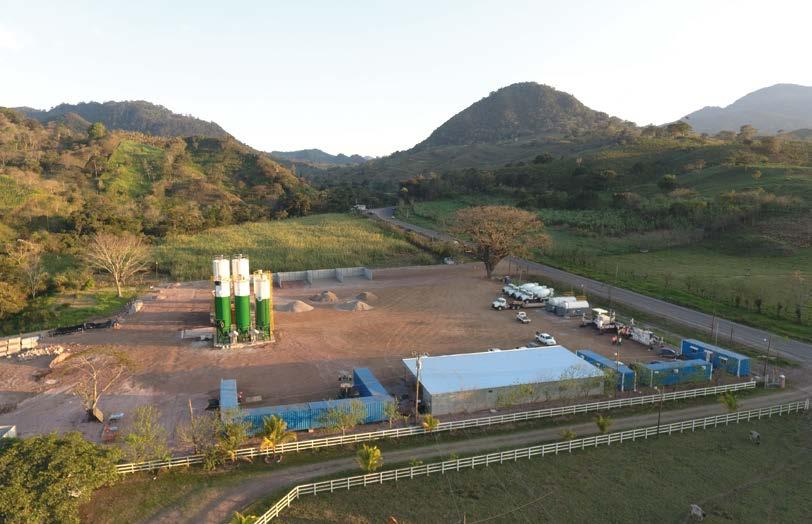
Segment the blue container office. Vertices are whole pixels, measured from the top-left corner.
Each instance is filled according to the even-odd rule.
[[[697,359],[691,360],[680,360],[642,364],[637,365],[637,379],[639,384],[651,387],[660,386],[676,385],[686,383],[696,383],[707,382],[711,380],[713,368],[712,363]]]
[[[578,350],[575,354],[588,362],[602,369],[609,369],[617,373],[617,389],[623,391],[635,390],[636,386],[635,372],[629,367],[624,364],[619,364],[615,361],[590,350]]]
[[[386,420],[386,406],[393,400],[386,390],[367,368],[358,368],[353,371],[354,382],[361,396],[357,398],[331,400],[243,409],[243,418],[252,424],[252,432],[258,432],[263,426],[263,418],[267,417],[276,416],[284,420],[290,430],[299,431],[325,427],[329,424],[325,417],[333,409],[348,411],[356,405],[360,405],[363,409],[364,417],[361,423],[365,424],[379,422]],[[235,380],[221,380],[221,414],[225,395],[227,403],[230,407],[232,397],[236,408],[237,394]]]
[[[706,360],[712,363],[715,369],[722,369],[732,375],[740,377],[745,377],[750,375],[750,358],[744,355],[707,343],[693,339],[683,339],[681,343],[681,350],[682,354],[685,358]]]

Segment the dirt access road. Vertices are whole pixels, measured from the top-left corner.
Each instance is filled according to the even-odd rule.
[[[732,334],[733,341],[766,352],[769,343],[772,351],[777,351],[783,356],[808,364],[812,364],[812,344],[802,342],[778,336],[762,330],[716,317],[654,298],[564,271],[542,264],[517,258],[510,258],[514,264],[522,265],[530,272],[582,290],[588,294],[605,298],[611,296],[612,300],[629,307],[661,317],[690,328],[712,333],[712,325],[716,324],[716,332],[726,339]],[[394,218],[394,206],[369,210],[377,217],[403,228],[431,238],[443,240],[455,240],[448,234],[413,225]]]
[[[151,404],[159,408],[171,435],[178,424],[189,419],[189,399],[196,411],[205,408],[209,398],[218,397],[220,378],[234,378],[245,396],[262,396],[261,406],[336,398],[340,372],[368,366],[392,394],[412,394],[413,387],[401,360],[416,351],[437,355],[523,346],[531,342],[536,330],[551,332],[561,344],[573,350],[589,348],[611,357],[616,350],[609,335],[599,336],[593,328],[579,328],[580,320],[564,319],[539,309],[527,310],[532,324],[522,326],[511,311],[495,312],[489,303],[500,294],[501,283],[485,279],[480,264],[451,266],[432,266],[376,270],[372,281],[361,279],[317,282],[313,287],[293,286],[275,290],[275,303],[279,308],[294,300],[303,300],[315,308],[303,313],[275,312],[278,343],[233,351],[213,350],[204,343],[180,339],[181,330],[207,326],[212,302],[210,282],[192,282],[164,287],[144,299],[144,309],[123,321],[121,329],[92,331],[55,339],[60,343],[80,347],[109,344],[124,349],[139,364],[134,376],[101,401],[103,411],[131,413],[138,405]],[[101,426],[84,422],[80,400],[70,393],[70,381],[57,377],[36,381],[31,375],[48,364],[48,357],[28,362],[2,358],[0,365],[3,382],[0,401],[17,403],[17,410],[0,415],[0,424],[16,424],[21,435],[56,431],[77,430],[98,441]],[[645,361],[656,357],[644,347],[630,341],[621,348],[623,361]],[[345,306],[364,290],[374,294],[369,311],[346,311]],[[338,295],[338,303],[320,303],[309,299],[326,288]]]
[[[268,473],[248,478],[243,482],[223,488],[215,488],[195,493],[195,501],[183,500],[183,510],[170,509],[148,520],[154,523],[218,523],[227,522],[234,512],[242,510],[251,504],[275,492],[330,475],[357,474],[357,465],[353,457],[349,457],[301,466],[275,470],[270,465]],[[431,459],[440,460],[452,454],[463,456],[500,449],[504,450],[560,440],[562,428],[572,429],[578,436],[587,436],[596,433],[596,425],[592,422],[502,434],[453,442],[430,444],[432,437],[426,436],[427,445],[383,454],[387,464],[405,463],[412,459],[427,460]],[[753,409],[808,398],[812,393],[812,389],[787,391],[770,395],[746,399],[740,402],[740,409]],[[723,407],[718,402],[705,405],[684,409],[662,412],[662,424],[724,413]],[[657,425],[657,413],[615,419],[611,431]],[[729,431],[740,431],[744,437],[747,433],[746,428],[732,426]],[[556,460],[552,457],[545,460]]]

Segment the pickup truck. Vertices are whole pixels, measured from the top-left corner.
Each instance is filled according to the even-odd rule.
[[[531,320],[527,315],[525,312],[521,311],[516,315],[516,320],[524,324],[527,324],[531,322]]]

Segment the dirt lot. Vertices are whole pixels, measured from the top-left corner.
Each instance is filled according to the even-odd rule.
[[[236,351],[213,350],[203,343],[180,339],[181,330],[207,326],[212,295],[207,281],[165,287],[145,299],[143,311],[125,319],[121,328],[61,337],[57,342],[68,345],[112,344],[127,350],[140,365],[134,376],[101,402],[103,411],[131,413],[138,404],[156,404],[164,415],[164,422],[170,429],[187,418],[189,399],[196,410],[205,408],[208,398],[217,397],[220,378],[235,378],[245,396],[260,395],[264,405],[334,398],[340,371],[350,371],[355,367],[369,367],[390,391],[398,394],[411,391],[401,359],[417,351],[435,355],[525,346],[539,329],[553,334],[559,343],[572,350],[588,348],[610,356],[617,350],[610,343],[611,335],[599,336],[593,329],[579,327],[580,321],[563,319],[539,309],[526,310],[533,321],[526,326],[516,322],[512,311],[495,312],[488,305],[500,293],[501,283],[484,280],[481,265],[378,269],[373,281],[322,282],[312,287],[291,287],[275,290],[275,303],[280,306],[292,300],[306,300],[325,288],[334,291],[341,301],[336,304],[308,302],[316,308],[305,313],[275,312],[277,343]],[[79,399],[70,394],[70,385],[58,379],[33,380],[35,369],[47,367],[48,357],[24,363],[9,359],[0,361],[0,403],[18,403],[17,410],[0,415],[0,424],[16,424],[20,435],[77,428],[91,438],[99,438],[100,425],[83,423]],[[377,297],[369,311],[347,311],[344,305],[362,291],[372,291]],[[645,347],[628,340],[623,346],[621,359],[627,362],[654,358]]]

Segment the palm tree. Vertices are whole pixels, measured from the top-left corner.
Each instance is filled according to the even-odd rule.
[[[577,435],[576,434],[572,429],[566,429],[561,431],[561,433],[563,440],[567,441],[575,439]]]
[[[383,460],[381,450],[376,446],[370,446],[364,443],[357,453],[356,459],[360,467],[364,472],[369,473],[373,472],[378,469],[383,465]]]
[[[277,446],[285,443],[295,441],[297,438],[296,434],[287,430],[287,425],[285,421],[276,415],[269,417],[263,417],[262,422],[262,428],[259,434],[262,438],[260,451],[271,450],[272,454],[271,459],[276,457],[275,451]],[[266,455],[265,459],[268,463],[268,456]]]
[[[422,422],[422,427],[428,432],[436,430],[440,422],[437,418],[429,414],[423,417]]]
[[[733,392],[728,391],[719,396],[719,401],[731,413],[737,411],[737,399]]]
[[[595,420],[597,426],[601,434],[607,433],[613,422],[611,418],[607,416],[602,415],[598,415]]]
[[[258,519],[258,517],[251,515],[244,515],[239,512],[235,512],[231,520],[230,519],[230,524],[254,524]]]

